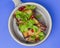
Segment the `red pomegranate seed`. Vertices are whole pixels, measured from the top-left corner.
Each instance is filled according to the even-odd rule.
[[[23,11],[25,7],[26,6],[23,6],[18,9],[19,11]]]
[[[31,31],[32,32],[34,32],[33,28]]]
[[[31,17],[32,19],[35,18],[33,14]]]
[[[38,41],[39,39],[40,38],[36,38],[35,41]]]

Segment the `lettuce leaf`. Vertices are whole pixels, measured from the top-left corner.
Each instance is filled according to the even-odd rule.
[[[30,17],[32,13],[29,14],[18,10],[16,12],[16,18],[19,18],[23,20],[21,21],[27,21]]]
[[[21,32],[27,32],[28,31],[28,27],[25,25],[19,25],[19,28]]]
[[[43,40],[45,36],[45,34],[42,30],[39,34],[40,41],[41,40]]]

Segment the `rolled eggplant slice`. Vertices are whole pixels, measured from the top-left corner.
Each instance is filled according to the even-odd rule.
[[[41,23],[39,23],[36,25],[40,27],[42,31],[45,31],[47,27],[47,26]]]
[[[40,28],[41,28],[42,31],[45,31],[47,27],[47,26],[38,21],[37,19],[33,18],[33,20],[34,20],[36,25]]]

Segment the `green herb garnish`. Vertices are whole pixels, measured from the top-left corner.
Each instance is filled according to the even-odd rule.
[[[37,7],[34,5],[28,5],[27,4],[26,9],[30,9],[33,10]]]
[[[42,15],[40,14],[34,17],[38,18],[37,19],[42,17]]]

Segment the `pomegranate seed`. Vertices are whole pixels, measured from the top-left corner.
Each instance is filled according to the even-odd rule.
[[[23,11],[25,7],[26,6],[23,6],[18,9],[19,11]]]
[[[38,41],[39,39],[40,38],[36,38],[35,41]]]
[[[35,18],[33,14],[31,17],[32,19]]]
[[[31,31],[32,32],[34,32],[33,28]]]

